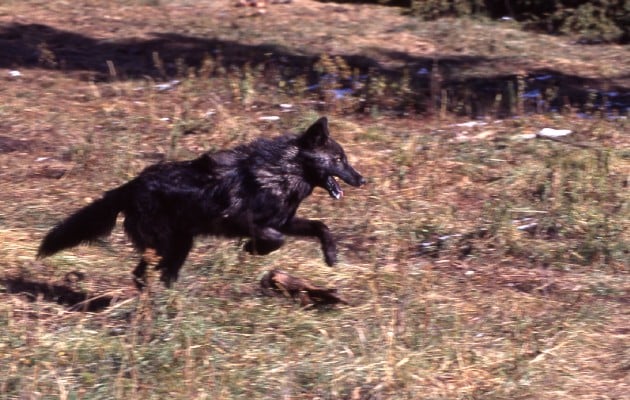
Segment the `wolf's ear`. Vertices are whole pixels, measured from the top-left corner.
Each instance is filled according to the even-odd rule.
[[[326,117],[321,117],[315,122],[301,135],[299,139],[303,147],[312,148],[323,145],[329,138],[328,122]]]

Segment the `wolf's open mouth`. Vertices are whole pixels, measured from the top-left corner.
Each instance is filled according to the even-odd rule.
[[[326,178],[325,187],[327,191],[328,191],[330,196],[337,200],[343,197],[343,191],[333,176],[329,176]]]

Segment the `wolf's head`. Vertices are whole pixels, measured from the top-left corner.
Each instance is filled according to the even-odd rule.
[[[298,137],[298,144],[304,169],[308,179],[314,186],[318,186],[327,190],[331,197],[338,199],[343,196],[343,192],[336,180],[336,176],[348,184],[357,187],[366,183],[364,178],[353,168],[349,164],[344,151],[342,147],[329,136],[327,117],[322,117],[310,126],[303,134]]]

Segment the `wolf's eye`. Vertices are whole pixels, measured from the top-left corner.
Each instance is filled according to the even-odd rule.
[[[337,156],[336,158],[335,156],[335,162],[340,163],[344,160],[343,159],[341,156]]]

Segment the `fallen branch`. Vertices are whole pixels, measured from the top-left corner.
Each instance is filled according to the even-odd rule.
[[[337,289],[333,288],[327,288],[314,285],[303,279],[292,276],[285,272],[278,270],[270,270],[261,279],[260,284],[262,288],[263,294],[270,296],[283,296],[288,298],[297,299],[303,307],[315,306],[332,305],[339,303],[344,304],[349,304],[346,300],[337,293]]]

